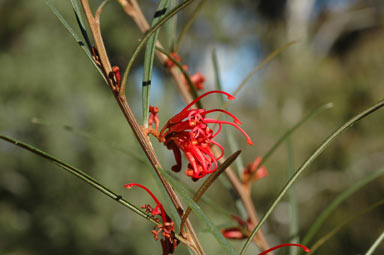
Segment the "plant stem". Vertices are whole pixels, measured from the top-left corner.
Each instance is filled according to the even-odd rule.
[[[90,27],[99,55],[103,72],[114,95],[125,117],[132,129],[142,148],[166,190],[179,214],[182,215],[183,209],[181,202],[173,189],[170,185],[161,175],[157,168],[162,166],[161,165],[157,158],[152,146],[148,138],[144,133],[137,121],[127,102],[125,94],[121,94],[115,93],[113,81],[109,75],[112,71],[110,62],[105,49],[101,33],[99,20],[94,17],[91,11],[88,0],[81,0],[81,3]],[[188,230],[188,237],[200,254],[205,254],[199,242],[192,226],[188,220],[186,226]]]

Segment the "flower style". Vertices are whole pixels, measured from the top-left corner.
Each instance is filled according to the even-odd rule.
[[[204,110],[206,109],[190,109],[194,104],[206,96],[213,93],[220,93],[226,95],[230,101],[236,98],[224,91],[210,91],[202,95],[189,104],[180,112],[174,116],[165,124],[160,133],[158,139],[165,144],[167,148],[173,151],[177,163],[172,168],[173,171],[178,172],[181,170],[181,150],[185,155],[189,162],[188,167],[185,173],[195,181],[210,173],[214,172],[217,168],[217,161],[224,156],[224,148],[218,143],[213,140],[222,129],[222,124],[231,125],[238,129],[246,138],[248,143],[251,145],[253,144],[251,138],[246,134],[244,130],[240,128],[241,123],[233,114],[221,109]],[[221,112],[226,114],[232,118],[234,123],[230,122],[207,118],[207,115],[214,112]],[[212,145],[218,146],[221,151],[221,155],[216,158],[211,150]],[[217,124],[219,129],[215,132],[209,128],[207,124]]]
[[[282,247],[291,246],[296,246],[302,248],[306,253],[310,253],[312,251],[307,247],[305,246],[300,244],[290,243],[284,243],[286,244],[281,244],[266,250],[261,253],[257,254],[260,255],[264,255],[272,251]]]
[[[159,223],[152,231],[153,237],[154,235],[155,240],[158,240],[160,232],[164,238],[161,239],[161,243],[163,251],[163,255],[173,254],[174,251],[179,242],[175,237],[174,227],[174,223],[166,213],[163,206],[153,193],[149,189],[144,186],[140,184],[134,183],[130,183],[123,186],[130,189],[134,186],[144,189],[153,199],[156,203],[156,207],[154,208],[147,204],[141,207],[145,209],[146,213],[150,213],[155,221]],[[155,217],[160,214],[160,219]],[[159,222],[161,218],[162,223]]]

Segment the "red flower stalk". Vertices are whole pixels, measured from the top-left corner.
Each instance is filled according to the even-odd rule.
[[[287,246],[297,246],[302,248],[306,253],[310,253],[311,252],[309,248],[303,245],[299,244],[289,243],[285,243],[287,244],[281,244],[266,250],[261,253],[257,254],[260,255],[264,255],[276,249]]]
[[[214,172],[217,168],[217,161],[224,155],[224,148],[212,139],[221,131],[222,124],[231,125],[238,129],[246,138],[248,143],[252,145],[252,141],[242,128],[240,128],[241,122],[232,114],[224,110],[218,109],[209,110],[201,109],[190,109],[194,104],[206,96],[213,93],[218,93],[225,94],[230,101],[236,98],[231,95],[221,91],[210,91],[197,98],[189,104],[180,112],[174,116],[165,124],[160,133],[158,139],[166,145],[168,149],[173,150],[176,161],[176,165],[172,167],[172,170],[177,172],[181,170],[181,154],[180,150],[183,151],[189,161],[188,168],[185,173],[195,181],[210,173]],[[206,115],[215,112],[222,112],[233,118],[233,122],[223,121],[207,118]],[[219,157],[215,157],[211,150],[211,145],[217,145],[220,149],[222,153]],[[208,124],[218,124],[218,130],[215,134],[208,126]]]
[[[163,255],[167,255],[171,252],[171,255],[178,244],[178,240],[175,238],[174,231],[174,223],[166,213],[163,206],[153,193],[149,189],[144,186],[140,184],[134,183],[129,183],[123,186],[130,189],[134,186],[136,186],[143,189],[152,197],[156,204],[156,206],[154,209],[149,205],[145,205],[141,207],[148,213],[151,213],[156,222],[160,222],[160,220],[154,216],[160,215],[162,223],[156,226],[152,231],[153,237],[154,235],[155,240],[158,240],[160,231],[165,239],[161,239],[161,243],[163,251]]]

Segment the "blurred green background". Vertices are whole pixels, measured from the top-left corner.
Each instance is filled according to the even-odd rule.
[[[189,65],[191,73],[201,71],[206,77],[206,91],[215,88],[211,54],[214,48],[217,53],[224,90],[231,93],[248,73],[270,53],[291,40],[298,41],[255,75],[230,106],[230,110],[244,123],[243,127],[254,140],[255,146],[249,147],[239,133],[234,132],[243,151],[242,158],[245,165],[264,154],[285,131],[313,109],[327,102],[333,102],[334,107],[308,122],[291,137],[296,169],[313,152],[328,135],[351,117],[381,99],[384,94],[384,3],[379,0],[274,0],[247,0],[231,1],[207,1],[181,46],[180,54],[184,63]],[[145,185],[161,196],[150,168],[143,157],[141,150],[110,92],[88,59],[43,1],[24,1],[0,0],[0,132],[33,145],[85,171],[138,206],[153,202],[140,190],[125,190],[123,184],[135,182]],[[160,243],[153,240],[151,224],[56,166],[26,151],[0,141],[0,254],[160,254]],[[313,163],[295,187],[299,206],[300,236],[304,234],[325,207],[341,192],[365,176],[384,167],[383,127],[384,113],[380,110],[343,134]],[[384,229],[384,210],[382,206],[350,223],[321,247],[317,254],[363,254]],[[102,17],[102,30],[106,46],[113,64],[124,68],[140,37],[140,32],[116,2],[111,1]],[[288,178],[286,146],[282,146],[266,163],[270,175],[254,184],[253,197],[259,216],[264,213]],[[327,233],[342,220],[357,213],[383,198],[384,178],[378,178],[341,205],[323,225],[315,240]],[[154,72],[151,103],[159,106],[161,125],[183,107],[183,102],[164,69],[156,62]],[[274,245],[289,241],[288,202],[282,201],[264,227],[268,241]],[[141,119],[141,90],[142,54],[134,66],[127,89],[128,100],[136,115]],[[206,195],[234,214],[238,214],[228,192],[217,182]],[[216,242],[193,214],[191,220],[197,227],[199,237],[208,254],[222,254]],[[52,1],[72,26],[78,30],[70,1]],[[205,204],[201,205],[217,225],[235,225],[229,218]],[[164,166],[169,169],[173,162],[172,153],[159,144],[154,144]],[[177,28],[180,33],[197,2],[178,15]],[[147,17],[151,17],[159,1],[139,1]],[[162,30],[160,37],[165,45],[172,45],[168,30]],[[217,108],[220,102],[213,96],[205,101],[210,107]],[[180,244],[175,254],[188,254],[187,250]],[[228,149],[224,134],[217,138]],[[247,254],[257,254],[257,248],[251,247]],[[384,248],[382,244],[375,254],[384,254]],[[232,243],[237,250],[243,245],[238,241]],[[195,189],[202,182],[189,185]],[[178,174],[187,184],[191,181]],[[93,6],[101,2],[90,0]],[[289,254],[282,250],[278,254]]]

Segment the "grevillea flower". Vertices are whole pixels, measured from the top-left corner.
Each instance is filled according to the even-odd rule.
[[[156,204],[156,207],[154,208],[147,204],[141,207],[147,212],[145,213],[150,213],[155,221],[159,223],[152,231],[153,237],[154,235],[155,240],[158,240],[160,232],[164,238],[161,239],[161,243],[163,251],[163,255],[173,254],[175,249],[178,244],[178,240],[175,237],[174,227],[174,223],[166,213],[163,206],[153,193],[149,189],[144,186],[140,184],[134,183],[130,183],[123,186],[130,189],[134,186],[136,186],[143,189],[152,197]],[[160,214],[160,219],[155,217]]]
[[[211,91],[202,95],[189,104],[180,112],[174,116],[165,124],[160,133],[158,139],[165,144],[168,149],[173,150],[176,161],[176,165],[172,167],[172,171],[179,172],[181,169],[181,150],[185,155],[189,162],[187,170],[185,171],[186,175],[191,177],[195,181],[210,173],[214,172],[217,168],[217,162],[224,154],[224,150],[222,146],[213,140],[221,130],[223,124],[230,125],[238,129],[246,138],[247,142],[251,145],[253,144],[251,138],[246,134],[244,130],[240,128],[241,123],[233,114],[221,109],[205,110],[207,109],[190,109],[194,104],[206,96],[213,93],[220,93],[226,95],[230,101],[236,98],[231,95],[222,91]],[[232,118],[233,122],[224,121],[208,118],[207,115],[215,112],[221,112],[226,114]],[[216,157],[211,150],[212,145],[218,146],[221,151],[221,155]],[[207,124],[217,124],[219,129],[215,132],[209,128]]]

